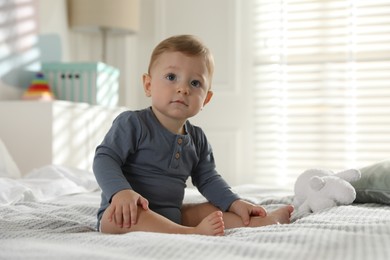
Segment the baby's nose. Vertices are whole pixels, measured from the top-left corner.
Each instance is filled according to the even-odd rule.
[[[178,84],[177,92],[183,94],[188,94],[189,92],[189,88],[187,84]]]

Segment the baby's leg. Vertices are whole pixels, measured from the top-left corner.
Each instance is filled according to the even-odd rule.
[[[291,215],[294,209],[294,207],[290,205],[287,205],[268,213],[266,217],[251,217],[250,224],[247,226],[254,227],[263,226],[267,225],[278,224],[286,224],[290,223],[290,221]]]
[[[220,235],[224,235],[224,224],[222,218],[222,213],[219,211],[214,211],[204,217],[196,226],[190,227],[180,225],[150,210],[145,210],[138,206],[138,214],[137,223],[130,226],[130,228],[117,226],[114,221],[109,221],[107,214],[107,210],[104,212],[101,221],[101,233],[120,234],[136,231],[155,232],[163,233],[182,234]]]
[[[183,225],[190,226],[194,226],[198,225],[201,220],[211,212],[218,210],[216,207],[209,203],[204,203],[200,204],[187,204],[183,206],[182,211],[182,221]],[[290,223],[290,217],[293,211],[293,207],[289,205],[280,208],[274,211],[268,213],[266,217],[251,217],[249,227],[255,227],[268,225],[275,224],[285,224]],[[241,217],[234,213],[230,212],[223,212],[223,219],[226,229],[241,227],[245,226],[242,221]]]

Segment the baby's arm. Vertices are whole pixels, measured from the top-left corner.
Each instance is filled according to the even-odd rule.
[[[137,223],[137,213],[138,205],[140,205],[144,210],[148,210],[148,200],[147,200],[139,194],[132,190],[126,189],[127,190],[122,190],[116,193],[112,198],[110,206],[105,210],[107,210],[108,218],[110,222],[114,221],[115,224],[119,227],[125,227],[130,228],[130,226]]]
[[[251,216],[258,216],[265,217],[267,214],[266,210],[262,207],[258,205],[255,205],[249,202],[239,199],[234,201],[231,205],[227,211],[232,212],[240,216],[245,226],[249,225]]]

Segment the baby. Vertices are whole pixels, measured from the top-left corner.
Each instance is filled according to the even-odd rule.
[[[210,101],[213,95],[211,85],[214,68],[213,57],[209,50],[197,37],[189,35],[180,35],[168,38],[157,45],[152,53],[147,74],[143,74],[143,86],[146,96],[151,98],[151,106],[141,110],[124,112],[117,117],[101,144],[97,147],[94,159],[93,170],[102,192],[101,206],[98,212],[98,227],[102,233],[117,234],[138,231],[185,234],[222,235],[226,229],[249,226],[253,227],[281,223],[289,223],[293,208],[290,204],[267,214],[265,208],[245,201],[235,194],[221,176],[217,173],[212,150],[204,133],[200,128],[191,124],[188,119],[198,114]],[[209,202],[199,204],[182,204],[187,178],[191,177],[193,184]]]

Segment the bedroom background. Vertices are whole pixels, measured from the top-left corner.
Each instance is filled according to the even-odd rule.
[[[213,100],[192,122],[201,126],[205,131],[213,146],[219,171],[232,185],[251,183],[282,187],[291,189],[297,175],[308,168],[324,168],[336,170],[352,167],[361,167],[389,157],[390,147],[389,85],[390,71],[390,0],[343,1],[321,0],[316,1],[216,0],[140,0],[140,29],[136,34],[125,36],[109,36],[107,47],[107,63],[120,69],[120,105],[133,109],[142,108],[149,104],[143,93],[140,76],[146,71],[150,54],[154,46],[161,40],[171,35],[185,33],[200,35],[215,55],[216,67],[213,89],[215,93]],[[31,78],[31,73],[42,59],[59,59],[63,61],[98,61],[101,52],[100,35],[74,32],[68,26],[66,0],[0,0],[1,25],[0,68],[0,99],[5,100],[18,99]],[[52,44],[42,46],[42,37]],[[8,111],[10,118],[14,112]]]

